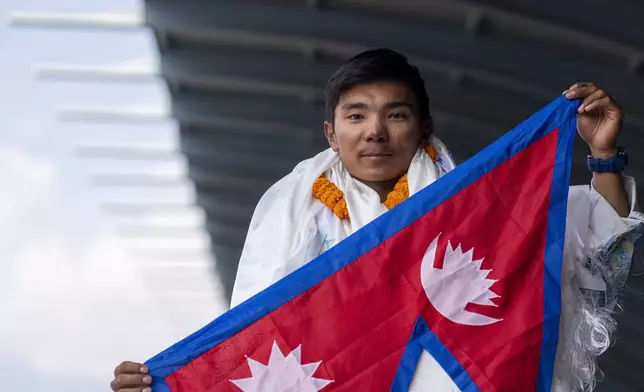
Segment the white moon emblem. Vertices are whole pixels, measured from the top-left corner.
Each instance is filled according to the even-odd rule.
[[[498,306],[491,300],[500,296],[489,289],[496,280],[486,278],[490,271],[481,269],[483,259],[473,260],[473,248],[463,254],[460,243],[455,250],[448,241],[442,268],[434,268],[435,259],[440,233],[429,246],[423,258],[421,266],[421,282],[428,299],[437,311],[447,318],[455,323],[474,326],[480,326],[492,324],[502,320],[465,310],[467,303],[489,306]]]

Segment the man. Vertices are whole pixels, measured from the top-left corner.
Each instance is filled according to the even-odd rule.
[[[433,134],[428,98],[423,81],[417,69],[409,64],[404,56],[385,48],[362,53],[348,61],[330,79],[326,88],[327,120],[324,125],[324,131],[331,148],[300,164],[292,172],[269,189],[259,202],[253,217],[240,262],[231,306],[239,304],[314,258],[456,167],[448,150]],[[569,199],[562,290],[562,325],[553,385],[555,391],[571,391],[594,385],[595,357],[607,348],[613,322],[606,310],[611,304],[600,306],[582,295],[588,289],[605,292],[605,298],[612,299],[623,277],[604,264],[617,263],[630,267],[632,247],[644,217],[633,211],[635,199],[633,180],[621,175],[624,152],[617,147],[617,138],[621,128],[623,113],[611,96],[591,83],[577,83],[564,92],[569,99],[583,98],[578,115],[578,132],[590,148],[591,155],[607,165],[608,171],[597,166],[593,174],[592,187],[571,187]],[[456,386],[429,354],[420,359],[410,390],[435,391],[457,391]],[[139,363],[125,362],[116,368],[112,389],[120,392],[149,391],[150,380],[145,367]],[[601,264],[595,256],[603,248]],[[631,251],[611,253],[617,247]],[[602,265],[604,273],[595,273]]]

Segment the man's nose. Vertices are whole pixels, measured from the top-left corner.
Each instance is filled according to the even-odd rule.
[[[368,127],[365,137],[368,142],[384,142],[388,140],[388,131],[385,123],[381,119],[377,119],[372,122]]]

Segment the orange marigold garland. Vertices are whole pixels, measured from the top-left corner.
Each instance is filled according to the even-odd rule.
[[[342,191],[322,174],[314,183],[312,189],[312,195],[321,201],[334,212],[337,217],[343,220],[350,220],[347,205]],[[392,191],[388,194],[384,204],[387,209],[391,209],[406,200],[409,196],[409,188],[407,178],[407,173],[399,179]],[[435,148],[432,145],[428,145],[423,148],[434,162],[438,154]]]
[[[404,174],[399,180],[394,187],[392,191],[388,194],[386,199],[383,203],[387,209],[391,209],[401,203],[409,197],[409,188],[407,178],[407,174]]]
[[[434,146],[430,145],[426,145],[424,148],[424,149],[431,159],[435,162],[438,155],[438,153]]]
[[[342,191],[334,184],[327,179],[323,174],[313,183],[312,192],[313,196],[321,201],[335,213],[338,218],[345,220],[349,220],[349,215],[347,205]]]

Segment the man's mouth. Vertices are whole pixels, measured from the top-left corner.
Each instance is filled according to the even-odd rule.
[[[376,152],[372,153],[365,153],[361,155],[364,157],[374,158],[383,157],[387,157],[392,156],[392,153],[380,152]]]

